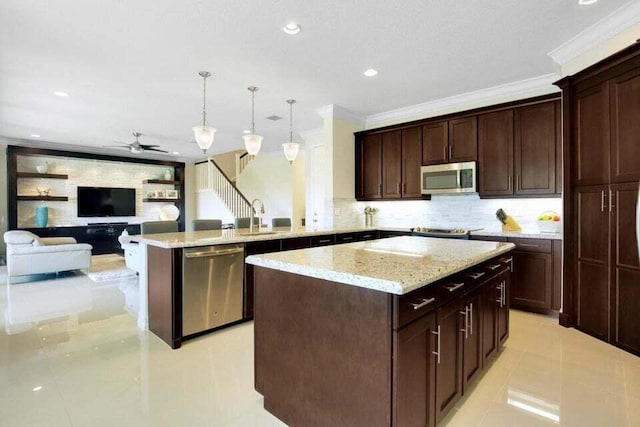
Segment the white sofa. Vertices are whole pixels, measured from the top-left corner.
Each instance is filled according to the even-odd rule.
[[[80,269],[88,271],[90,267],[92,246],[88,244],[80,244],[72,237],[41,238],[31,232],[20,230],[14,230],[4,233],[4,240],[6,244],[7,262],[7,278],[26,275],[49,273]]]

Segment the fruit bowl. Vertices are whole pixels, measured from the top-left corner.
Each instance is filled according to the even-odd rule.
[[[560,215],[553,211],[546,211],[538,216],[537,224],[540,232],[545,233],[559,233],[561,230],[561,220]]]

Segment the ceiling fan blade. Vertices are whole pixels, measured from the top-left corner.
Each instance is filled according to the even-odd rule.
[[[147,151],[151,151],[158,152],[167,153],[169,152],[164,150],[153,148],[146,148],[143,150]]]
[[[114,145],[112,146],[101,146],[104,148],[125,148],[129,149],[132,148],[128,145],[120,145],[116,146]]]
[[[145,149],[156,147],[159,147],[159,145],[151,145],[143,144],[139,144],[139,146]]]

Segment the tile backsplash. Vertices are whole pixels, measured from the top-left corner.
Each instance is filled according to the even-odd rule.
[[[368,206],[378,209],[375,218],[375,225],[379,227],[392,227],[407,228],[419,226],[450,228],[467,228],[471,229],[482,228],[488,230],[501,230],[501,224],[496,218],[495,213],[500,207],[518,222],[524,231],[538,232],[536,219],[543,211],[553,211],[562,216],[562,200],[558,198],[496,199],[480,199],[478,195],[435,196],[429,201],[395,201],[373,202],[358,202],[353,199],[333,199],[334,211],[333,226],[337,228],[363,226],[365,221],[364,208]]]
[[[69,201],[19,201],[17,211],[18,227],[35,227],[35,206],[47,206],[49,211],[48,226],[70,226],[104,222],[118,222],[139,223],[145,221],[159,219],[159,211],[162,206],[173,203],[155,202],[143,202],[143,198],[151,191],[173,189],[167,185],[143,184],[144,179],[162,178],[168,168],[173,175],[173,167],[112,161],[44,156],[17,156],[17,167],[19,172],[36,172],[36,166],[48,163],[47,173],[69,175],[67,180],[39,178],[19,178],[17,186],[18,195],[38,195],[37,189],[50,189],[51,196],[68,196]],[[77,186],[87,186],[136,188],[136,217],[78,218],[77,213]]]

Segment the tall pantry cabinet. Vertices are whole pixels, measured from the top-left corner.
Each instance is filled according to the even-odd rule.
[[[640,356],[640,266],[636,228],[636,214],[640,182],[640,41],[635,44],[576,74],[565,78],[556,83],[563,90],[563,130],[565,245],[564,267],[565,277],[565,296],[561,323],[578,329]]]

